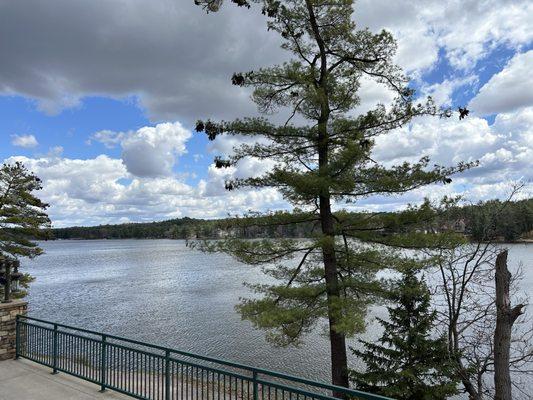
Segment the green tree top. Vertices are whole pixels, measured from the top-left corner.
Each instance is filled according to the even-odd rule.
[[[366,371],[360,372],[352,371],[351,378],[358,389],[402,400],[443,400],[457,393],[457,381],[454,377],[453,369],[447,348],[446,338],[431,338],[436,316],[436,311],[430,310],[430,294],[425,282],[417,277],[415,269],[409,269],[404,272],[401,280],[388,297],[393,304],[387,308],[389,319],[377,319],[384,329],[384,333],[377,343],[362,341],[363,350],[352,350],[366,365]]]
[[[43,237],[44,231],[50,228],[50,221],[45,211],[48,205],[32,194],[42,188],[40,179],[26,169],[22,163],[18,162],[12,164],[3,164],[0,170],[0,258],[36,257],[43,252],[32,239]]]

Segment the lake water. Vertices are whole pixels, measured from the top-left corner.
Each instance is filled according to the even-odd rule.
[[[206,254],[187,248],[184,241],[172,240],[99,240],[95,241],[58,241],[41,243],[46,253],[33,261],[23,261],[23,269],[38,279],[32,284],[29,299],[31,316],[153,343],[214,357],[222,358],[319,380],[329,381],[329,343],[322,334],[325,326],[319,327],[307,337],[301,347],[275,348],[265,340],[264,332],[254,329],[248,321],[242,321],[234,309],[240,297],[251,295],[242,282],[264,282],[265,278],[258,267],[244,265],[223,254]],[[510,244],[509,260],[511,265],[523,262],[525,274],[523,288],[533,296],[533,244]],[[376,337],[371,324],[363,338]],[[383,307],[375,307],[373,315],[385,314]]]

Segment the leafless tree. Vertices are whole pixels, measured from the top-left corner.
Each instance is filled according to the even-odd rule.
[[[437,274],[433,274],[433,292],[438,314],[440,333],[447,336],[449,353],[455,364],[457,374],[462,383],[463,388],[471,400],[480,400],[494,397],[495,360],[501,359],[501,352],[495,357],[494,337],[497,324],[496,289],[495,284],[496,258],[502,251],[501,247],[495,243],[488,223],[484,242],[468,243],[441,249],[432,253]],[[513,320],[514,324],[508,331],[510,338],[510,348],[508,366],[517,398],[531,398],[532,393],[528,393],[528,379],[530,385],[533,378],[533,325],[525,315]],[[520,298],[520,291],[517,284],[522,276],[522,271],[519,267],[509,279],[510,304],[528,304],[525,295]],[[515,186],[509,201],[519,188]],[[497,367],[497,372],[501,373],[502,369]]]

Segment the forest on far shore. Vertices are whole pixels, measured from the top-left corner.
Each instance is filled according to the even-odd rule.
[[[131,223],[85,227],[73,227],[52,229],[52,239],[197,239],[203,239],[232,237],[247,238],[280,237],[309,237],[313,230],[313,222],[295,223],[279,226],[261,226],[248,223],[243,225],[242,219],[230,218],[209,220],[195,219],[187,217],[156,222],[142,223]],[[485,225],[487,216],[495,214],[490,210],[498,209],[494,227],[496,235],[500,240],[508,242],[533,239],[533,199],[504,203],[497,200],[493,200],[473,205],[452,208],[441,215],[427,228],[435,231],[452,230],[470,236],[474,239],[479,239],[482,234],[480,230]]]

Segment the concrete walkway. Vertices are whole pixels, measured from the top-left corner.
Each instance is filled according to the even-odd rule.
[[[99,393],[99,386],[82,380],[72,376],[62,373],[55,375],[51,375],[51,369],[32,362],[27,360],[8,360],[6,361],[0,361],[0,400],[85,400],[98,399],[103,400],[110,399],[131,399],[131,398],[109,390],[104,393]]]

